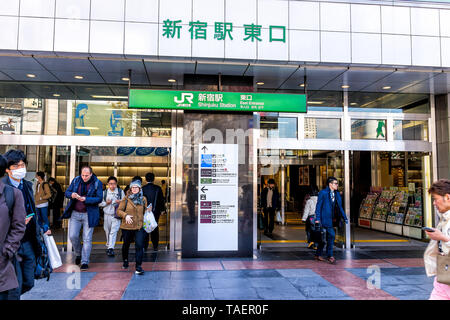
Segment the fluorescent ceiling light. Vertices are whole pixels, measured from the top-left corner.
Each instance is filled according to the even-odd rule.
[[[176,81],[176,79],[168,79],[168,82],[175,83]]]
[[[311,104],[322,104],[325,102],[321,101],[309,101],[306,103]]]
[[[26,76],[30,78],[34,78],[37,76],[33,74],[27,74]]]
[[[346,89],[351,87],[348,85],[342,85],[341,88]]]
[[[258,82],[255,84],[260,85],[264,85],[264,82]]]
[[[83,79],[84,77],[79,75],[75,75],[74,78],[77,79]]]
[[[60,95],[61,94],[56,94],[56,93],[52,95],[55,97],[59,97]]]
[[[382,87],[382,89],[386,90],[391,89],[391,86],[386,86]]]
[[[126,77],[122,77],[121,80],[124,81],[129,81],[130,79]]]
[[[101,95],[91,95],[92,98],[107,99],[128,99],[128,96],[117,96]]]
[[[351,103],[349,104],[351,105],[357,105],[357,103],[353,102]]]
[[[298,85],[301,87],[305,87],[305,84],[303,83]]]

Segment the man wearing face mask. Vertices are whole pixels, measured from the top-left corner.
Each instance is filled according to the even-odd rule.
[[[39,238],[40,228],[37,221],[35,204],[32,187],[32,183],[24,179],[26,175],[26,166],[27,162],[26,155],[20,150],[9,150],[4,156],[7,162],[7,167],[6,171],[8,175],[1,180],[5,184],[18,189],[22,192],[27,217],[25,221],[26,225],[25,235],[23,237],[14,263],[19,286],[17,289],[13,290],[9,293],[9,299],[19,300],[20,296],[30,290],[34,287],[34,272],[36,265],[36,260],[42,253],[42,244]]]
[[[66,208],[63,215],[63,219],[70,219],[69,224],[69,236],[75,251],[76,257],[75,263],[78,265],[81,263],[80,269],[83,271],[88,269],[89,259],[92,246],[92,236],[94,228],[99,224],[99,205],[103,199],[103,193],[102,184],[92,172],[92,168],[88,166],[84,166],[81,170],[81,175],[75,178],[65,193],[65,196],[70,199],[69,203]],[[79,237],[81,228],[83,228],[83,245],[82,248]]]

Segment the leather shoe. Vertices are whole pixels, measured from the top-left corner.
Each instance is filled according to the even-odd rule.
[[[315,255],[317,256],[313,256],[315,257],[315,260],[320,261],[325,261],[325,259],[323,257],[319,256]]]
[[[81,263],[81,256],[76,256],[75,263],[76,265],[80,265]]]

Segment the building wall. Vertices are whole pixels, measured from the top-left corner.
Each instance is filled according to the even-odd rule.
[[[307,62],[317,62],[401,66],[450,67],[450,6],[443,3],[428,4],[409,2],[380,5],[372,1],[365,3],[280,0],[66,0],[0,0],[0,22],[3,31],[0,35],[0,51],[10,51],[20,53],[56,52],[60,55],[76,53],[82,56],[114,55],[132,57],[177,57],[204,58]],[[232,39],[227,36],[223,39],[215,37],[215,22],[233,23]],[[205,39],[191,35],[189,23],[198,21],[207,23]],[[163,31],[167,20],[180,22],[180,36],[172,37]],[[245,40],[247,32],[244,26],[252,24],[261,26],[259,39]]]
[[[449,101],[450,95],[437,95],[436,98],[436,130],[437,154],[438,178],[442,178],[449,179],[450,177],[450,110]]]

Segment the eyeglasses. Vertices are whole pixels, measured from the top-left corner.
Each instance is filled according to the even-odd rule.
[[[340,184],[337,182],[332,182],[332,184],[336,185]]]
[[[26,164],[24,163],[18,163],[20,164],[11,165],[10,168],[11,170],[15,170],[21,168],[25,168],[26,166]]]

